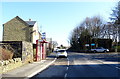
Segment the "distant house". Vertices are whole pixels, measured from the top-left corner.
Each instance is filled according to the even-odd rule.
[[[41,35],[38,30],[38,26],[36,21],[31,21],[31,19],[28,20],[30,21],[25,21],[20,18],[21,17],[17,16],[16,17],[7,22],[8,23],[3,24],[3,41],[22,41],[33,42],[31,43],[36,44],[36,40],[39,39],[41,39]]]

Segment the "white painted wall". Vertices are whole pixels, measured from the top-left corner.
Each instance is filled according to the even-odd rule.
[[[33,34],[33,40],[32,40],[34,44],[36,44],[36,40],[40,39],[39,38],[39,34],[38,23],[36,22],[33,27],[33,31],[35,31]]]

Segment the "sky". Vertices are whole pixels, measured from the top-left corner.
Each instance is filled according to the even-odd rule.
[[[101,16],[105,21],[109,21],[109,18],[112,11],[116,5],[117,1],[110,0],[106,1],[90,1],[84,0],[86,1],[81,1],[75,2],[78,0],[76,0],[73,2],[67,0],[67,1],[60,2],[56,2],[53,0],[51,2],[47,2],[47,0],[43,1],[37,1],[35,0],[23,2],[26,0],[22,1],[17,0],[20,2],[14,1],[14,0],[10,2],[9,0],[8,1],[6,0],[5,1],[3,0],[0,4],[0,17],[2,17],[2,19],[0,19],[1,26],[0,27],[0,42],[2,39],[2,29],[3,31],[2,24],[3,24],[15,17],[18,16],[21,18],[26,21],[30,19],[31,19],[38,22],[39,30],[39,31],[46,32],[46,37],[48,38],[52,38],[53,41],[57,41],[59,45],[61,45],[68,46],[69,44],[68,39],[69,41],[69,37],[73,29],[79,25],[86,17]]]

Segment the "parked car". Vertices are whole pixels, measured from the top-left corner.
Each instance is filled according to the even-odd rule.
[[[102,47],[98,47],[95,49],[91,49],[92,52],[109,52],[109,49],[106,49]]]
[[[57,58],[60,57],[67,57],[67,53],[66,49],[58,49],[56,53]]]

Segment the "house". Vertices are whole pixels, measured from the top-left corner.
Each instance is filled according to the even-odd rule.
[[[41,39],[41,35],[39,31],[38,32],[38,28],[37,21],[31,21],[31,19],[28,20],[30,21],[26,21],[22,20],[19,16],[16,16],[16,17],[7,22],[8,23],[3,24],[3,41],[22,41],[33,42],[31,43],[36,44],[36,40],[39,39]]]

